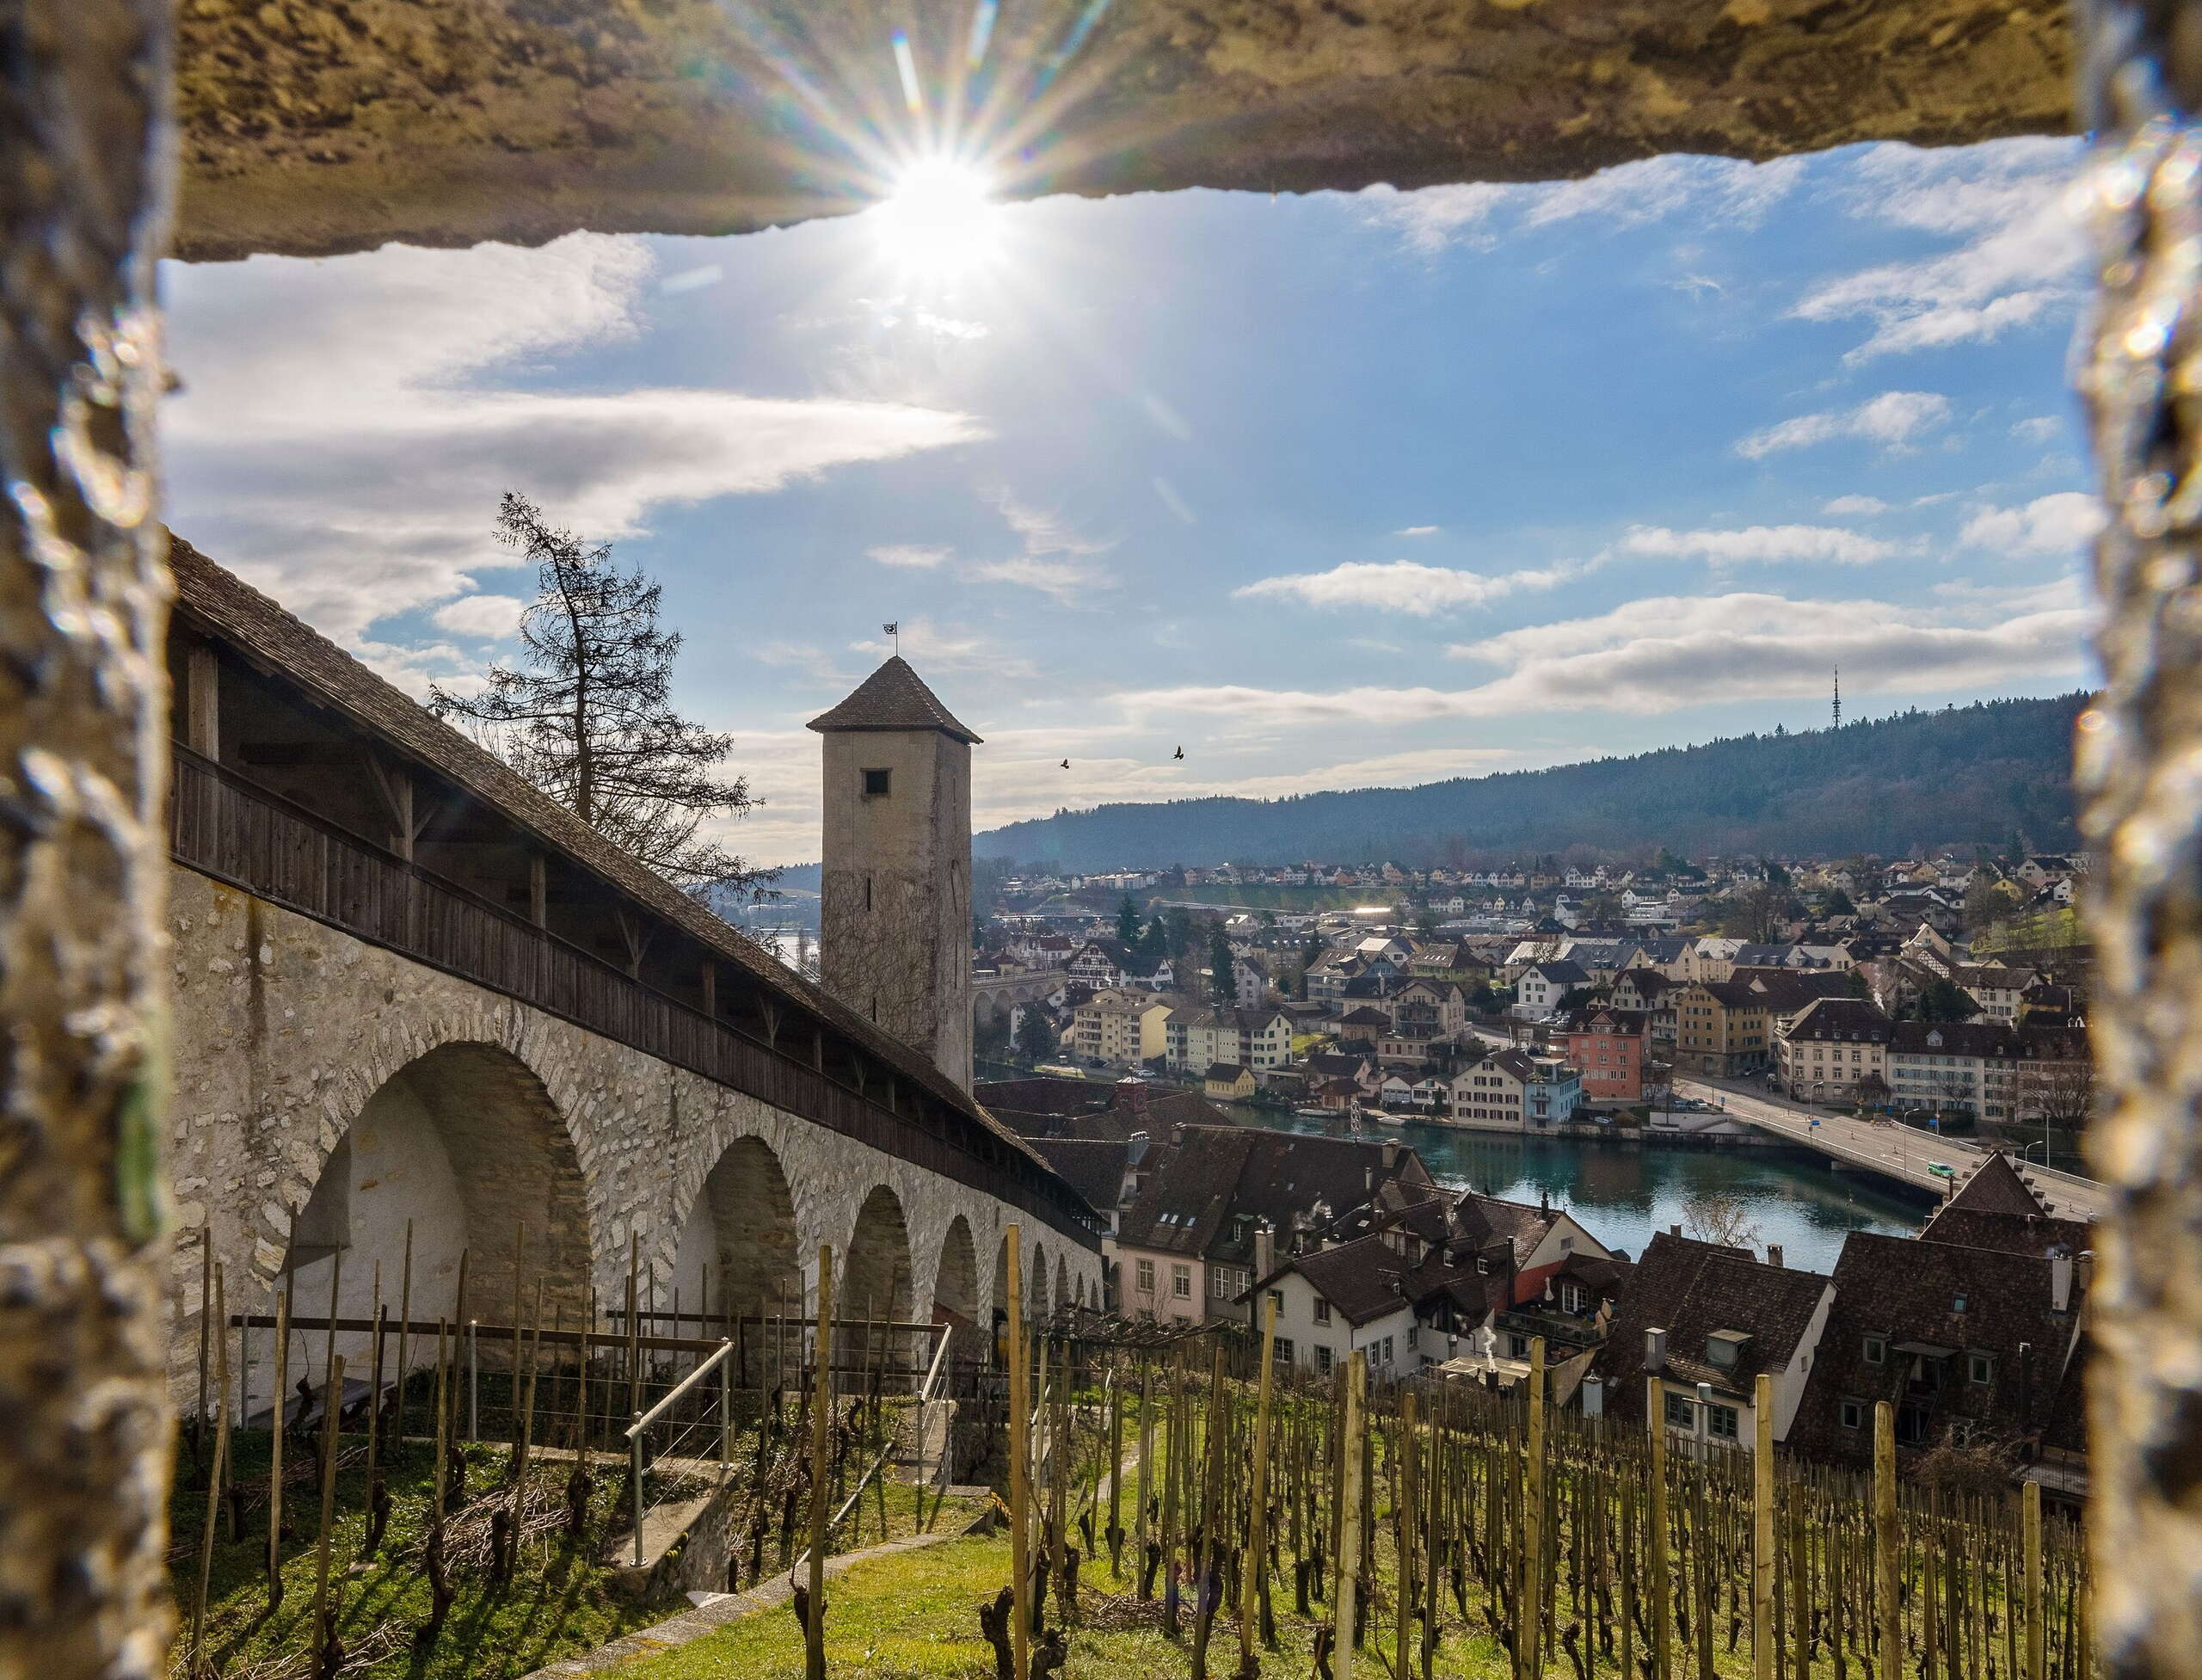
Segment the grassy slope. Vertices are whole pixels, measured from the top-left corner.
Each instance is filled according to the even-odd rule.
[[[625,1529],[626,1482],[608,1460],[600,1462],[587,1534],[577,1545],[558,1534],[522,1549],[514,1580],[500,1586],[477,1572],[452,1570],[456,1596],[442,1638],[431,1651],[415,1650],[409,1634],[429,1617],[430,1595],[419,1556],[431,1494],[430,1454],[416,1444],[407,1463],[386,1476],[394,1505],[382,1554],[359,1564],[366,1529],[366,1478],[357,1462],[339,1470],[331,1576],[343,1593],[338,1636],[348,1647],[389,1643],[388,1654],[356,1673],[423,1680],[506,1680],[657,1622],[682,1606],[642,1603],[615,1593],[597,1558],[608,1535]],[[254,1492],[242,1542],[217,1541],[210,1594],[206,1650],[224,1673],[278,1680],[304,1676],[312,1623],[318,1505],[317,1487],[286,1478],[285,1598],[275,1616],[264,1620],[266,1436],[241,1436],[238,1472]],[[184,1462],[171,1501],[171,1569],[180,1617],[175,1660],[180,1671],[195,1594],[206,1495]],[[503,1483],[507,1455],[503,1448],[470,1449],[470,1487],[477,1497]],[[861,1521],[835,1536],[835,1551],[874,1543],[881,1538],[876,1503],[867,1497]],[[888,1533],[913,1532],[913,1492],[902,1483],[887,1488]],[[553,1503],[562,1495],[569,1463],[540,1467],[539,1477]],[[940,1523],[960,1527],[971,1512],[954,1501]]]

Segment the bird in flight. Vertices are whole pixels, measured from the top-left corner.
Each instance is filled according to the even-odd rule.
[[[1070,762],[1067,758],[1061,762],[1061,768],[1067,770],[1070,767]]]
[[[1182,761],[1185,757],[1185,754],[1182,746],[1178,746],[1174,754],[1174,760]]]

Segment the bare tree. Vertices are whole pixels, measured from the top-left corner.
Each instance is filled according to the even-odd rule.
[[[521,618],[521,668],[493,667],[481,692],[466,695],[434,687],[431,705],[439,716],[465,719],[516,771],[647,865],[699,895],[713,890],[755,893],[772,877],[701,832],[710,819],[744,815],[755,804],[744,778],[723,779],[715,772],[730,751],[731,738],[680,716],[669,705],[670,674],[683,637],[658,626],[661,586],[612,563],[609,544],[587,544],[571,532],[549,525],[537,506],[507,491],[496,521],[498,539],[537,563],[538,596]]]
[[[2014,1107],[2017,1117],[2072,1132],[2084,1129],[2098,1111],[2095,1068],[2092,1057],[2083,1054],[2071,1058],[2035,1062],[2026,1067],[2017,1077]]]
[[[1693,1191],[1682,1203],[1685,1234],[1704,1242],[1747,1249],[1756,1246],[1761,1231],[1743,1198],[1727,1189],[1707,1186]]]

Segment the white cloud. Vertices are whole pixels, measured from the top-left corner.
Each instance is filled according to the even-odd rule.
[[[1897,450],[1910,443],[1920,435],[1946,425],[1952,408],[1947,397],[1929,392],[1892,391],[1883,392],[1848,409],[1822,412],[1797,416],[1747,435],[1735,445],[1736,452],[1748,458],[1760,458],[1777,452],[1841,440],[1864,440]]]
[[[1287,729],[1339,725],[1382,727],[1446,719],[1590,711],[1656,715],[1701,705],[1820,696],[1830,668],[1839,664],[1854,693],[1929,694],[1959,692],[2078,674],[2087,615],[2070,606],[2028,612],[1984,625],[1882,601],[1795,600],[1769,594],[1643,599],[1594,618],[1505,632],[1458,651],[1502,668],[1504,674],[1469,688],[1361,686],[1330,691],[1272,690],[1251,686],[1190,686],[1126,692],[1113,697],[1134,721],[1175,713],[1223,719],[1240,729]]]
[[[373,621],[467,592],[474,572],[516,563],[489,539],[497,492],[508,486],[536,498],[554,519],[595,538],[631,535],[656,506],[767,490],[853,462],[883,460],[981,439],[987,430],[966,415],[895,403],[753,397],[715,390],[648,389],[594,393],[484,388],[489,380],[537,367],[557,353],[630,335],[650,257],[638,242],[576,234],[533,251],[495,245],[435,251],[395,246],[325,263],[263,257],[208,268],[169,268],[170,349],[186,383],[163,417],[175,526],[330,634],[408,681],[433,652],[416,649],[403,665],[366,634]],[[473,662],[447,649],[454,671]]]
[[[1696,225],[1753,225],[1804,178],[1805,160],[1782,157],[1762,164],[1703,156],[1664,155],[1609,168],[1582,180],[1534,184],[1475,183],[1440,186],[1405,193],[1387,186],[1371,187],[1360,194],[1373,221],[1397,229],[1410,249],[1433,253],[1457,242],[1488,245],[1498,236],[1492,225],[1504,212],[1519,212],[1519,226],[1533,228],[1589,218],[1609,228],[1645,225],[1687,211]]]
[[[1433,525],[1419,525],[1403,528],[1393,533],[1396,536],[1409,538],[1421,538],[1436,534],[1442,527]]]
[[[938,569],[953,552],[946,546],[914,545],[884,545],[867,550],[868,557],[879,563],[895,568],[920,569]]]
[[[1850,494],[1834,498],[1823,504],[1822,511],[1828,515],[1837,517],[1876,515],[1887,511],[1888,504],[1878,498],[1867,495]]]
[[[1618,546],[1622,551],[1654,557],[1699,558],[1718,566],[1748,563],[1866,564],[1887,558],[1902,551],[1897,544],[1840,527],[1794,525],[1756,526],[1738,530],[1677,531],[1657,526],[1633,526]]]
[[[2099,499],[2087,493],[2069,491],[2045,495],[2018,508],[1986,509],[1974,515],[1963,528],[1959,539],[1967,545],[2014,555],[2076,555],[2101,530],[2106,519]]]
[[[2056,416],[2043,415],[2026,418],[2014,423],[2010,428],[2011,436],[2035,444],[2047,444],[2062,436],[2064,423]]]
[[[1932,256],[1881,264],[1824,282],[1806,292],[1792,313],[1810,321],[1863,320],[1872,331],[1847,357],[1857,360],[1959,343],[1991,342],[2015,328],[2070,316],[2077,305],[2086,249],[2064,194],[2080,160],[2078,142],[2041,138],[1930,151],[1898,145],[1877,146],[1860,158],[1850,177],[1849,207],[1853,215],[1934,234],[1966,237],[1965,244]]]
[[[514,633],[529,603],[519,598],[497,594],[477,594],[462,598],[438,608],[431,616],[438,625],[453,633],[487,639],[501,639]]]
[[[962,575],[973,582],[1005,583],[1034,589],[1048,595],[1063,606],[1077,605],[1086,592],[1106,585],[1106,576],[1093,567],[1078,562],[1025,556],[993,562],[975,563],[963,568]]]
[[[1010,529],[1021,539],[1024,554],[1002,560],[966,563],[958,574],[971,582],[1005,583],[1035,589],[1065,605],[1079,604],[1091,591],[1112,586],[1109,574],[1081,557],[1106,552],[1116,546],[1116,538],[1094,538],[1083,534],[1066,515],[1026,504],[1006,491],[996,491],[990,498]]]
[[[1477,606],[1522,591],[1551,588],[1579,575],[1585,569],[1572,562],[1547,568],[1492,575],[1399,560],[1387,563],[1347,563],[1321,573],[1288,575],[1262,579],[1233,590],[1233,598],[1287,600],[1317,607],[1364,607],[1426,617],[1455,608]]]

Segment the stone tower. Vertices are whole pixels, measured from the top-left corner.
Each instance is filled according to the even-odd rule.
[[[823,983],[837,997],[933,1061],[946,1076],[968,1090],[972,1076],[970,748],[980,739],[951,715],[900,655],[891,657],[846,699],[808,724],[824,737],[821,960]]]

